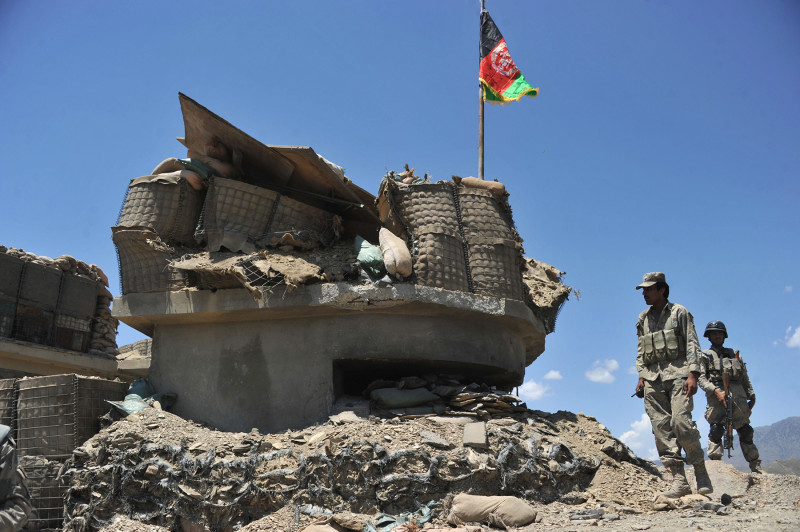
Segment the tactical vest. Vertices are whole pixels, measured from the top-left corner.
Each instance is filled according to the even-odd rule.
[[[744,364],[740,357],[737,357],[732,349],[727,348],[723,348],[724,352],[726,356],[720,357],[713,349],[704,350],[703,353],[706,358],[708,369],[708,379],[717,386],[721,388],[723,381],[723,373],[728,373],[730,381],[737,381],[741,380],[744,372]]]
[[[638,351],[645,365],[649,365],[658,362],[672,361],[686,356],[686,343],[681,337],[681,333],[678,322],[677,313],[673,310],[663,330],[647,333],[644,326],[649,320],[649,316],[645,316],[644,320],[639,323],[643,334],[638,339]]]

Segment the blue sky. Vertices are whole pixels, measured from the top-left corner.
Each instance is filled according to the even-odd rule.
[[[800,1],[711,0],[702,2],[486,0],[518,66],[540,93],[537,98],[486,110],[486,178],[504,181],[527,254],[568,272],[564,280],[582,293],[566,303],[544,353],[527,371],[523,392],[531,409],[581,411],[596,417],[645,457],[654,447],[641,402],[634,398],[635,320],[645,303],[634,288],[646,271],[666,271],[672,300],[686,306],[695,316],[700,336],[708,320],[723,319],[731,333],[727,345],[741,349],[758,396],[752,425],[765,425],[800,413],[797,380],[800,370],[800,253],[798,243],[800,181]],[[163,158],[184,154],[175,137],[184,134],[177,92],[183,92],[263,143],[308,146],[341,166],[356,184],[375,194],[383,173],[409,165],[438,179],[477,174],[478,52],[479,0],[417,1],[108,2],[0,0],[0,199],[0,243],[51,257],[66,253],[102,267],[120,293],[115,252],[110,237],[129,179],[148,174]],[[705,436],[704,397],[696,401],[695,418]],[[132,329],[121,327],[120,345],[141,338]]]

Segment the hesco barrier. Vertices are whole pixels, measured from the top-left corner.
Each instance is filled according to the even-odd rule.
[[[146,176],[131,180],[117,223],[118,227],[144,227],[154,230],[163,241],[169,244],[189,246],[194,245],[194,233],[203,203],[204,192],[193,189],[186,180],[177,176]]]
[[[99,430],[99,416],[107,412],[111,406],[105,400],[123,400],[128,387],[127,383],[68,374],[17,379],[16,434],[19,455],[42,455],[54,459],[69,457],[74,449],[82,444]]]
[[[97,303],[98,282],[87,278],[64,272],[60,268],[47,266],[0,253],[0,336],[46,345],[84,352],[88,349],[91,326]]]
[[[498,196],[487,190],[465,187],[449,182],[402,186],[392,179],[385,179],[381,185],[378,200],[378,209],[382,223],[394,233],[408,241],[414,263],[414,274],[418,284],[503,298],[526,301],[522,275],[522,243],[514,225],[507,196]]]
[[[63,463],[59,461],[50,460],[42,456],[24,456],[19,459],[21,469],[25,472],[26,482],[31,499],[31,504],[34,512],[28,523],[23,530],[62,530],[64,515],[64,499],[69,486],[66,480],[58,476]]]
[[[209,251],[218,251],[223,247],[232,252],[240,251],[248,253],[271,245],[272,233],[284,231],[309,231],[321,237],[332,231],[333,225],[333,214],[329,212],[287,197],[276,191],[233,180],[212,176],[195,237],[198,242],[205,242]]]
[[[0,380],[0,422],[11,426],[20,459],[20,466],[25,474],[35,514],[25,529],[30,530],[60,528],[63,520],[63,500],[68,486],[57,476],[65,459],[71,456],[74,450],[100,430],[99,417],[111,409],[106,400],[121,401],[128,390],[128,383],[79,376],[74,374]]]
[[[132,293],[166,291],[186,287],[186,278],[184,274],[170,270],[169,265],[171,261],[179,258],[174,249],[163,242],[152,229],[139,228],[112,227],[112,240],[116,246],[120,271],[121,292],[125,294]]]

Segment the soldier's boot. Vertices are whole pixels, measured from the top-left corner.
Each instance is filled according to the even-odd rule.
[[[715,442],[709,439],[707,450],[708,458],[711,460],[721,460],[724,453],[721,443]]]
[[[749,465],[751,472],[758,474],[764,474],[765,472],[763,468],[761,466],[761,460],[758,459],[754,460],[750,460]]]
[[[704,462],[700,462],[693,465],[697,487],[697,493],[705,495],[713,492],[713,487]]]
[[[691,494],[691,489],[688,483],[686,476],[683,462],[678,462],[669,465],[668,468],[672,476],[672,482],[668,490],[662,494],[669,498],[679,498],[685,495]]]

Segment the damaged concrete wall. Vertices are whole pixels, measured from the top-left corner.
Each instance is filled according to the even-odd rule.
[[[381,364],[399,360],[394,370],[407,372],[423,366],[427,372],[438,367],[450,367],[482,375],[485,381],[513,386],[522,382],[528,347],[505,316],[491,317],[452,309],[449,313],[430,314],[416,298],[405,300],[387,292],[387,307],[370,307],[363,303],[329,304],[319,300],[310,308],[309,293],[300,294],[300,299],[285,301],[286,315],[265,310],[225,314],[218,311],[207,319],[216,321],[214,327],[195,323],[204,307],[201,298],[192,303],[193,312],[173,316],[174,323],[161,322],[154,330],[153,343],[165,356],[153,356],[149,377],[158,389],[180,393],[174,411],[183,417],[208,422],[225,430],[247,430],[253,427],[269,430],[303,426],[325,419],[334,398],[334,379],[348,379],[347,371],[335,376],[334,367],[338,361],[370,363],[376,372]],[[380,291],[373,290],[369,294],[378,304]],[[259,313],[276,318],[256,319]]]

